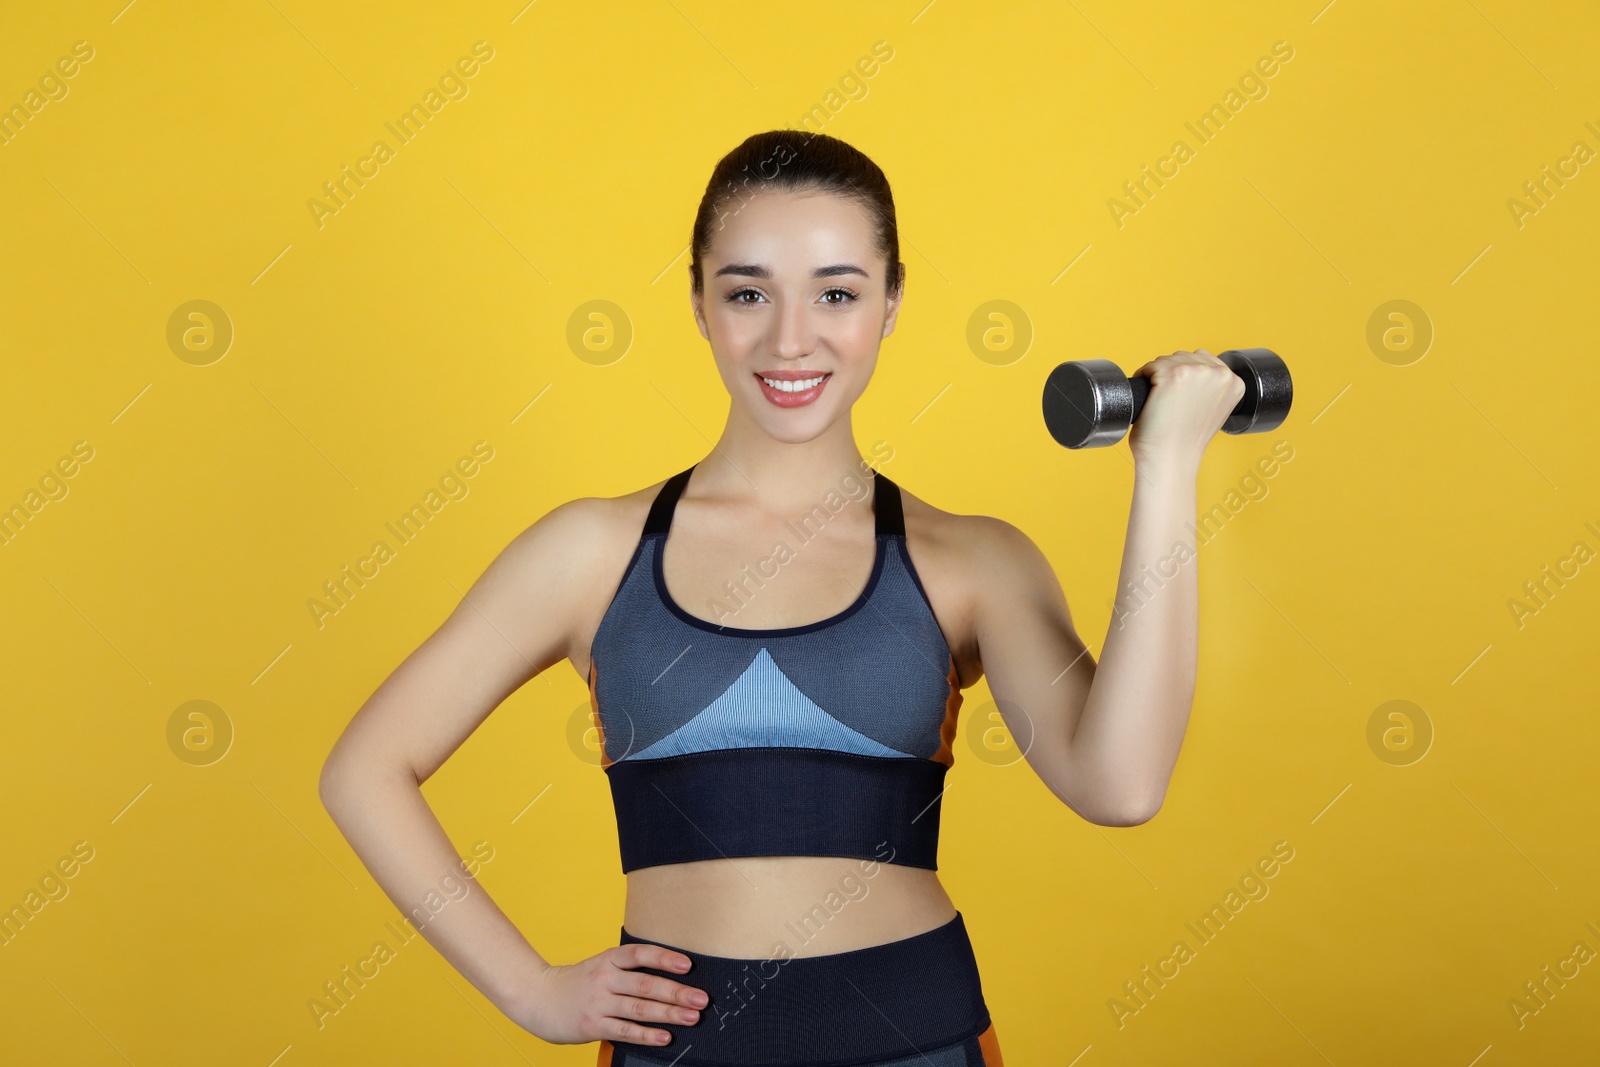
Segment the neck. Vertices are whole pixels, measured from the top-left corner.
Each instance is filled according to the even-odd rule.
[[[750,500],[763,511],[776,515],[803,513],[822,503],[830,494],[859,499],[871,494],[871,472],[854,441],[848,414],[814,439],[795,443],[780,441],[756,426],[743,431],[731,416],[722,436],[696,468],[695,479],[699,493]]]

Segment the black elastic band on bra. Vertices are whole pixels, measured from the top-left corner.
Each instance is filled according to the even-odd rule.
[[[878,472],[874,474],[872,496],[875,519],[875,536],[894,535],[905,537],[904,519],[899,487],[884,474]],[[696,464],[668,478],[653,502],[642,533],[642,538],[668,532],[676,505]]]
[[[717,749],[649,759],[621,759],[606,766],[616,816],[622,872],[663,864],[746,856],[844,856],[936,870],[946,765],[928,758],[867,756],[818,748],[778,746]]]

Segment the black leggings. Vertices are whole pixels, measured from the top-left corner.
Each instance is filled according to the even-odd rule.
[[[650,1023],[673,1034],[664,1047],[601,1041],[598,1067],[921,1067],[1002,1067],[997,1038],[983,997],[975,956],[959,911],[947,924],[897,941],[833,954],[772,960],[723,957],[698,953],[621,931],[621,943],[653,943],[685,954],[693,963],[685,973],[636,968],[703,989],[710,999],[696,1024]]]

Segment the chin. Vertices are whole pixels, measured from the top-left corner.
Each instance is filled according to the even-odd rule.
[[[794,444],[806,443],[820,436],[832,423],[834,419],[816,417],[819,413],[808,413],[808,417],[803,419],[792,418],[780,419],[764,418],[759,421],[770,437],[783,443]]]

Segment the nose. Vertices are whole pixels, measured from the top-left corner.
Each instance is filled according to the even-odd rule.
[[[797,359],[811,354],[815,347],[815,332],[809,313],[809,308],[803,300],[783,300],[779,302],[774,329],[775,333],[771,340],[773,355],[786,360]]]

